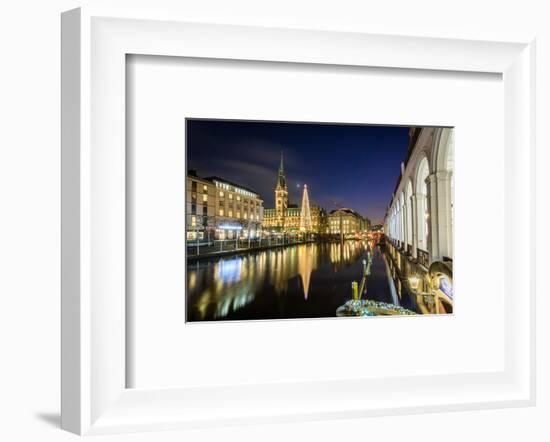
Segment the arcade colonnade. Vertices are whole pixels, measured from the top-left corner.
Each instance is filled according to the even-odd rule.
[[[387,237],[401,250],[427,268],[435,261],[453,261],[453,174],[454,134],[452,128],[411,128],[409,135],[410,141],[408,158],[401,166],[401,173],[385,217],[384,230]]]

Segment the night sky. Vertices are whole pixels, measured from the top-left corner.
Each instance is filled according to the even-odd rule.
[[[200,177],[215,175],[250,188],[260,194],[266,208],[274,208],[274,194],[281,151],[283,151],[285,172],[289,195],[289,202],[300,205],[303,184],[307,184],[311,204],[318,204],[330,212],[338,205],[352,208],[375,223],[381,223],[399,175],[401,162],[406,159],[409,127],[257,122],[202,120],[187,120],[187,155],[188,169],[195,169]]]

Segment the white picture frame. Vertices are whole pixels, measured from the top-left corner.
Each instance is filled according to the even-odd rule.
[[[535,260],[534,197],[535,46],[533,41],[481,41],[268,28],[137,19],[130,16],[109,17],[109,11],[78,9],[62,14],[62,428],[78,434],[87,434],[206,427],[244,423],[283,422],[455,410],[465,410],[533,405],[535,400],[535,360],[534,279]],[[504,83],[505,142],[503,148],[507,174],[506,229],[514,230],[520,212],[524,242],[514,244],[514,254],[523,256],[504,282],[506,305],[503,319],[507,337],[503,369],[493,372],[381,379],[363,379],[165,390],[127,389],[126,285],[125,72],[126,54],[156,55],[313,64],[381,67],[502,74]]]

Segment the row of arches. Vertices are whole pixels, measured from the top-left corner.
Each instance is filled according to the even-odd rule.
[[[413,257],[428,256],[430,262],[453,259],[453,216],[454,190],[453,181],[454,153],[454,134],[452,128],[412,128],[410,134],[411,144],[407,161],[402,166],[402,172],[385,219],[385,233],[391,239],[400,243]]]

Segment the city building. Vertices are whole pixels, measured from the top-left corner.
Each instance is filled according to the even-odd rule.
[[[367,230],[367,222],[362,216],[352,209],[348,208],[340,208],[330,212],[328,219],[329,233],[332,235],[338,235],[342,234],[345,236],[354,236]]]
[[[372,223],[370,218],[365,218],[366,224],[366,230],[369,231],[370,231],[372,227]]]
[[[387,238],[387,246],[390,268],[400,291],[403,282],[409,285],[409,289],[432,297],[436,295],[440,304],[434,303],[437,311],[452,311],[453,211],[453,153],[454,149],[453,130],[449,128],[411,128],[409,135],[409,145],[407,157],[401,168],[401,174],[398,180],[384,220],[384,231]]]
[[[300,225],[302,216],[302,212],[301,208],[294,204],[290,204],[288,208],[285,211],[283,218],[284,222],[282,227],[278,222],[278,221],[275,209],[264,209],[264,214],[262,226],[264,231],[294,233],[302,231],[307,231],[306,229],[302,230]],[[317,205],[310,206],[311,226],[310,233],[323,234],[328,233],[327,214],[324,209]]]
[[[233,183],[222,178],[213,176],[204,178],[197,176],[196,171],[190,170],[187,175],[186,192],[186,231],[188,240],[205,240],[232,239],[237,237],[254,238],[260,235],[263,216],[263,201],[257,193],[247,187]]]
[[[383,232],[384,226],[383,224],[375,224],[377,225],[372,225],[370,228],[370,230],[374,232],[379,232],[377,231]]]
[[[282,152],[275,190],[275,208],[264,209],[262,226],[265,231],[272,232],[297,233],[300,232],[320,234],[328,234],[327,214],[325,210],[317,205],[310,205],[307,185],[304,185],[301,206],[289,203],[288,190],[286,183]]]

